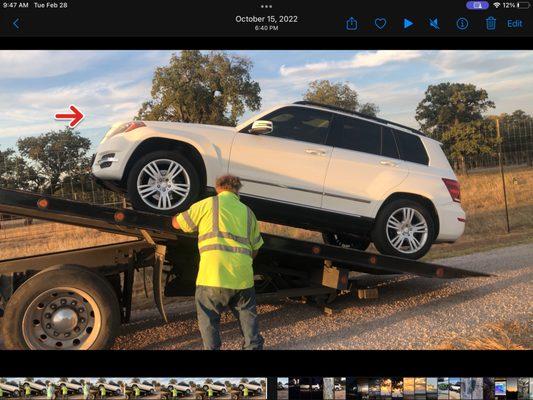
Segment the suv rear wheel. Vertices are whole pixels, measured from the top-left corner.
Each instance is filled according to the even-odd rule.
[[[198,199],[200,192],[200,180],[197,172],[191,162],[180,153],[173,151],[157,151],[148,154],[138,160],[130,171],[128,177],[127,188],[128,196],[134,209],[162,214],[173,215],[188,208],[192,203]]]
[[[418,259],[424,256],[429,250],[433,242],[435,235],[435,223],[431,214],[427,208],[415,201],[408,199],[399,199],[391,202],[384,207],[377,216],[375,225],[372,233],[372,237],[374,244],[380,253],[395,256],[412,259]]]

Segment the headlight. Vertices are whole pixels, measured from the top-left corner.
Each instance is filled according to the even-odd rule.
[[[113,125],[107,133],[106,133],[102,142],[118,134],[123,133],[129,132],[133,130],[141,127],[145,127],[146,125],[144,122],[140,121],[134,121],[130,122],[118,124]]]

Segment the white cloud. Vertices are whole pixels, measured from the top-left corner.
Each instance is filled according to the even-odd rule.
[[[404,50],[400,51],[392,50],[380,50],[373,52],[360,52],[354,55],[351,59],[338,61],[325,61],[305,64],[302,66],[288,67],[284,65],[280,66],[280,74],[283,76],[288,76],[301,74],[308,75],[315,75],[325,73],[330,76],[345,70],[351,70],[361,68],[377,67],[386,64],[394,62],[403,62],[419,58],[423,52],[412,50]],[[317,76],[313,79],[319,79]]]
[[[0,52],[0,79],[33,78],[53,77],[80,70],[95,62],[101,60],[113,52],[77,51],[24,51],[18,50],[10,51],[4,50]]]

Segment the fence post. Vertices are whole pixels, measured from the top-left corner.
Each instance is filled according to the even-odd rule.
[[[502,155],[502,138],[500,132],[500,127],[499,118],[496,118],[496,129],[497,137],[499,141],[498,157],[500,170],[502,181],[505,209],[506,221],[507,233],[510,233],[510,226],[509,219],[508,206],[506,188],[505,178],[503,166]]]

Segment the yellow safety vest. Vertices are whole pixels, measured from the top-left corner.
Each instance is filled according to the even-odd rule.
[[[176,216],[177,222],[182,230],[189,233],[198,232],[198,246],[200,254],[200,265],[196,285],[235,289],[246,289],[254,286],[252,262],[252,252],[258,250],[263,243],[256,217],[248,207],[239,201],[239,196],[229,191],[224,191],[216,196],[204,199],[192,205],[190,209]]]

